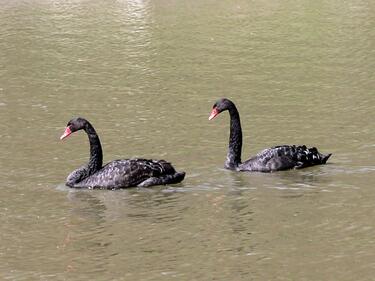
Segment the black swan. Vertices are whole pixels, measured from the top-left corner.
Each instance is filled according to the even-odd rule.
[[[184,178],[185,172],[176,172],[171,164],[163,160],[131,159],[119,160],[115,160],[102,166],[103,156],[101,144],[98,136],[94,128],[86,119],[78,117],[69,121],[64,133],[60,138],[61,140],[67,137],[74,132],[83,129],[88,135],[90,146],[90,160],[87,164],[73,171],[67,178],[66,185],[73,188],[90,188],[115,189],[133,187],[147,187],[155,185],[160,185],[171,184],[181,182]]]
[[[225,163],[225,168],[238,171],[246,171],[269,172],[291,169],[297,169],[326,163],[331,154],[323,155],[314,147],[308,148],[304,145],[300,146],[292,145],[285,145],[277,146],[265,149],[253,157],[241,163],[242,136],[242,132],[239,113],[234,103],[228,99],[222,98],[215,103],[208,120],[211,120],[223,111],[228,110],[230,115],[230,130],[229,145],[226,162]]]

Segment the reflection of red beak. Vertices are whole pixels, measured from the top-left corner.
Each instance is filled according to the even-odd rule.
[[[219,111],[215,108],[213,108],[211,113],[209,117],[209,120],[211,120],[219,114]]]
[[[69,126],[67,126],[63,134],[60,138],[60,140],[62,140],[70,135],[72,132]]]

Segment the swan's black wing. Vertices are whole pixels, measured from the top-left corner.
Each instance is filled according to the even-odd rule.
[[[91,188],[114,189],[132,187],[140,185],[143,186],[149,186],[159,184],[175,183],[182,180],[184,176],[184,173],[177,173],[171,164],[163,160],[131,159],[124,160],[115,160],[107,164],[101,169],[92,175],[79,182],[70,187],[81,188]]]
[[[325,164],[331,154],[326,155],[320,154],[315,147],[307,148],[304,144],[303,146],[289,145],[283,145],[281,146],[277,146],[263,150],[254,157],[246,161],[239,166],[239,170],[244,171],[251,171],[270,172],[274,171],[290,169],[295,168],[301,168],[321,164]]]

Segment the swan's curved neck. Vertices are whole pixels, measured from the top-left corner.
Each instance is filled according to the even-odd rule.
[[[89,174],[91,175],[102,168],[103,156],[101,144],[98,136],[95,130],[91,124],[87,123],[84,129],[88,136],[89,141],[90,145],[90,159],[88,165]]]
[[[230,116],[230,131],[229,144],[226,162],[225,163],[225,167],[229,169],[236,169],[241,162],[242,137],[242,131],[241,127],[240,118],[238,111],[234,104],[233,104],[228,108]]]

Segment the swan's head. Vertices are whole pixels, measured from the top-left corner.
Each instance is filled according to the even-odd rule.
[[[222,98],[215,102],[215,103],[213,106],[211,113],[209,117],[209,120],[211,120],[217,116],[217,115],[226,110],[227,110],[234,105],[233,102],[226,98]]]
[[[84,129],[86,125],[88,122],[86,119],[79,117],[71,119],[69,122],[68,122],[64,132],[60,139],[61,140],[67,137],[73,133],[79,130]]]

